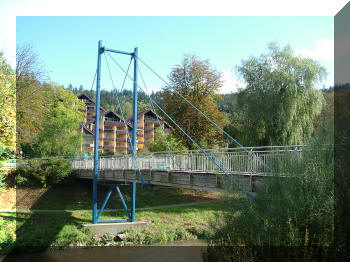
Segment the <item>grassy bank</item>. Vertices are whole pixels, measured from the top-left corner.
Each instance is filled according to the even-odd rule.
[[[129,229],[127,233],[129,237],[122,241],[117,241],[114,235],[94,235],[88,230],[83,228],[82,224],[91,222],[91,183],[86,182],[68,186],[55,186],[47,189],[33,188],[23,188],[17,190],[17,208],[36,210],[40,209],[51,210],[59,209],[68,211],[53,213],[34,212],[0,213],[0,221],[1,225],[0,234],[0,243],[1,253],[6,253],[14,247],[34,251],[44,250],[48,248],[58,249],[73,246],[101,246],[144,245],[165,244],[173,241],[195,239],[206,239],[214,233],[211,224],[216,219],[220,220],[227,209],[220,201],[214,201],[220,199],[220,194],[211,192],[162,187],[137,187],[137,208],[151,208],[156,206],[202,202],[212,200],[212,202],[195,205],[146,210],[136,210],[136,220],[148,222],[148,228],[142,232]],[[105,212],[100,219],[125,218],[125,212]],[[115,195],[106,208],[117,209],[122,208],[120,201]],[[121,189],[127,202],[130,202],[130,187],[124,186]],[[99,200],[102,202],[108,188],[101,187],[99,191]]]
[[[92,183],[88,180],[80,180],[68,185],[55,185],[48,188],[17,188],[16,193],[16,202],[14,207],[10,205],[6,208],[29,209],[35,209],[39,210],[43,209],[52,210],[87,210],[91,209],[92,203]],[[215,192],[183,189],[156,186],[152,187],[143,187],[138,183],[136,194],[138,208],[194,202],[215,200],[219,198],[220,194]],[[123,207],[115,192],[110,199],[106,208],[118,209]],[[127,203],[131,201],[131,186],[127,185],[121,185],[120,188]],[[100,186],[98,190],[98,204],[101,205],[109,189],[107,186]]]
[[[1,242],[2,252],[6,253],[13,247],[17,247],[23,250],[30,251],[37,251],[44,250],[48,248],[58,249],[76,246],[101,246],[144,245],[163,244],[175,241],[194,239],[206,239],[214,233],[211,224],[213,221],[220,220],[226,210],[222,203],[220,201],[211,203],[204,203],[200,205],[181,207],[173,207],[164,209],[144,210],[136,212],[136,220],[148,222],[149,226],[143,231],[130,230],[125,232],[130,236],[123,241],[117,241],[113,235],[93,235],[89,230],[82,227],[82,224],[91,222],[91,212],[86,211],[82,211],[51,213],[42,213],[38,212],[26,213],[0,213],[0,217],[1,221],[5,221],[5,227],[1,229],[0,233],[8,236]],[[124,214],[121,212],[103,214],[101,219],[121,218]],[[14,233],[16,229],[16,237]]]

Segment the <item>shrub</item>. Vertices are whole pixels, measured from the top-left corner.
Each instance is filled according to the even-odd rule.
[[[269,255],[273,255],[276,259],[284,256],[286,261],[297,261],[301,256],[304,261],[316,261],[318,256],[327,255],[326,250],[333,246],[333,238],[334,228],[333,224],[334,214],[334,184],[333,171],[334,167],[333,146],[323,145],[324,141],[332,141],[331,139],[327,140],[324,137],[313,142],[311,151],[304,152],[303,161],[292,163],[284,163],[285,177],[276,176],[266,181],[257,191],[255,200],[243,198],[238,201],[227,200],[227,204],[231,207],[231,212],[226,213],[224,226],[219,229],[213,239],[213,244],[208,250],[208,257],[213,261],[234,261],[226,259],[231,252],[245,256],[250,255],[249,259],[243,261],[271,261]],[[232,248],[220,248],[227,245]],[[295,249],[288,249],[291,247],[298,247]],[[245,246],[245,251],[241,249]]]
[[[16,184],[20,186],[34,186],[39,185],[45,187],[49,185],[62,183],[66,181],[69,177],[72,172],[72,169],[70,160],[59,158],[53,158],[45,160],[38,159],[27,160],[27,165],[19,167],[17,173],[16,180]]]

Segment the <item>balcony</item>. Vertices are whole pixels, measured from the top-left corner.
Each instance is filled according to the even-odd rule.
[[[95,115],[87,115],[86,118],[89,119],[95,120]]]
[[[110,149],[114,150],[116,148],[113,146],[103,146],[103,149]]]
[[[144,130],[147,131],[151,131],[155,129],[152,127],[145,127]]]
[[[116,149],[121,150],[126,150],[129,148],[127,147],[117,146]]]
[[[147,139],[155,137],[151,134],[145,134],[145,136],[143,136]]]
[[[125,138],[117,138],[116,141],[119,142],[127,142],[127,139]]]
[[[107,137],[102,138],[105,140],[103,141],[115,141],[115,139],[113,138]]]
[[[112,129],[104,129],[104,132],[107,133],[112,133],[115,131]]]
[[[106,122],[105,120],[105,125],[116,126],[123,126],[123,128],[126,124],[124,122],[114,121],[107,120]]]
[[[155,119],[145,119],[145,123],[153,123],[158,124],[158,121],[157,119],[153,120]],[[163,121],[161,120],[159,120],[159,121],[162,125]]]
[[[127,134],[127,131],[125,130],[117,130],[117,132],[116,130],[117,134]]]

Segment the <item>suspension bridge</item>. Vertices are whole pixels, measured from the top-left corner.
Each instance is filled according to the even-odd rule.
[[[150,95],[138,64],[139,61],[168,87],[172,87],[144,61],[139,56],[137,47],[131,52],[119,51],[102,46],[101,39],[98,43],[97,69],[92,86],[96,83],[96,104],[94,142],[94,157],[90,159],[76,159],[71,163],[76,171],[78,178],[89,179],[93,181],[92,223],[135,222],[136,190],[136,183],[162,185],[176,187],[220,191],[224,191],[228,186],[247,195],[250,199],[254,200],[253,192],[259,184],[263,183],[265,179],[274,174],[278,163],[285,161],[302,161],[303,146],[247,148],[242,145],[219,126],[176,89],[171,89],[175,93],[238,147],[234,149],[220,149],[212,150],[204,149],[188,134],[181,128],[181,124],[176,122]],[[132,125],[132,133],[131,137],[127,134],[127,140],[130,144],[131,154],[127,155],[118,155],[110,157],[99,157],[99,140],[100,134],[99,123],[101,118],[100,113],[100,96],[101,56],[104,55],[110,79],[113,87],[116,91],[116,102],[122,117],[122,121],[128,131],[127,122],[118,95],[123,89],[127,78],[133,82],[133,112],[131,121]],[[167,147],[167,152],[137,154],[137,100],[138,90],[146,94],[152,107],[157,116],[157,120]],[[167,119],[170,125],[192,142],[198,150],[188,151],[173,152],[169,145],[157,111]],[[101,215],[114,189],[118,194],[128,217],[124,219],[100,220]],[[125,74],[120,90],[115,86],[112,73],[108,62],[107,55]],[[131,199],[131,208],[129,209],[119,188],[119,184],[130,184],[132,188]],[[102,204],[98,211],[97,202],[97,191],[100,184],[111,186]],[[123,68],[111,54],[130,55],[130,60],[127,70]],[[129,74],[130,64],[133,60],[133,78]],[[143,85],[138,84],[138,75],[140,75]]]
[[[132,155],[105,157],[99,158],[99,172],[98,183],[103,184],[117,182],[125,183],[129,182],[133,182],[192,189],[207,190],[221,192],[228,190],[229,186],[233,190],[240,190],[233,182],[228,179],[222,171],[200,151],[173,151],[173,157],[169,156],[166,152],[144,153],[137,156],[137,164],[138,168],[133,168],[132,162],[133,160]],[[278,165],[284,163],[293,161],[294,163],[302,161],[305,146],[290,146],[254,147],[247,148],[250,154],[240,149],[223,149],[207,150],[213,157],[247,192],[256,192],[257,187],[270,177],[274,175],[265,166],[274,166],[275,170],[279,169]],[[81,159],[79,160],[73,160],[72,164],[78,178],[87,179],[93,179],[93,159]],[[283,173],[278,176],[284,177]]]

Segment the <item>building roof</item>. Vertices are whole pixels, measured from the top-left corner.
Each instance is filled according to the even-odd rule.
[[[85,99],[87,100],[93,104],[95,104],[95,101],[85,94],[82,94],[78,96],[78,99]],[[101,105],[100,108],[104,113],[103,115],[105,115],[106,111],[107,112]]]
[[[90,97],[85,94],[82,94],[78,96],[78,99],[84,99],[88,100],[94,104],[96,103],[90,98]]]
[[[94,132],[88,128],[85,124],[81,124],[80,126],[83,130],[84,134],[94,135]]]
[[[111,117],[114,116],[119,119],[119,120],[123,122],[123,117],[118,114],[115,112],[111,110],[105,113],[106,118],[107,117]],[[131,123],[127,120],[125,120],[126,123],[129,128],[133,128],[132,127]]]
[[[142,115],[155,118],[156,120],[157,118],[161,121],[165,123],[163,124],[168,128],[169,128],[173,130],[173,128],[164,120],[163,119],[160,115],[156,114],[152,109],[147,109],[149,110],[146,110],[142,112],[141,112],[136,116],[138,117]],[[133,119],[131,117],[128,121],[131,123],[133,123]]]

